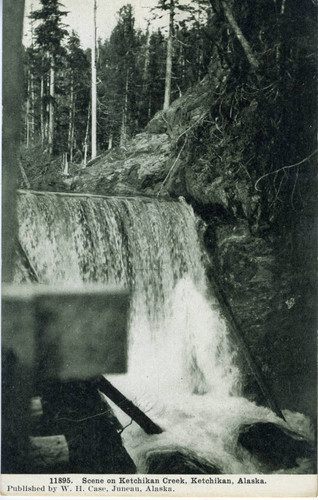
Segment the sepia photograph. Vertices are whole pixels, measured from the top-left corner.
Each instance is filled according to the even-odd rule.
[[[2,287],[1,495],[156,496],[317,496],[317,0],[37,0],[4,0],[2,16]]]

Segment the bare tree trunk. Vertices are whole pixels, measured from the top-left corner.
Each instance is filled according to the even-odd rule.
[[[92,112],[91,135],[91,159],[94,159],[96,156],[96,108],[97,104],[96,85],[96,11],[97,7],[96,4],[96,0],[94,0],[94,31],[92,52],[91,59],[91,80],[92,78],[91,84],[92,106]]]
[[[34,142],[35,132],[35,103],[34,84],[34,78],[32,72],[30,75],[30,90],[31,96],[30,107],[31,107],[30,111],[31,115],[30,132],[30,138],[32,143]]]
[[[173,42],[174,20],[174,0],[170,0],[169,28],[169,31],[167,45],[166,67],[165,84],[165,89],[164,104],[163,109],[165,110],[169,107],[170,103],[171,93],[172,66],[173,48]]]
[[[69,175],[68,162],[68,157],[67,153],[63,153],[63,174],[64,176],[68,176]]]
[[[152,96],[151,91],[149,96],[148,103],[148,121],[149,121],[151,117],[152,101]]]
[[[111,150],[112,148],[113,138],[113,134],[111,133],[109,137],[108,144],[108,150]]]
[[[50,91],[49,95],[50,99],[49,104],[49,120],[48,137],[49,153],[51,154],[53,153],[54,133],[54,108],[55,86],[55,80],[54,59],[52,55],[51,54],[50,67]]]
[[[44,78],[42,74],[41,78],[40,95],[40,123],[41,137],[41,141],[42,147],[44,146],[45,136],[44,114],[44,108],[43,104],[44,94]]]
[[[221,0],[221,4],[225,15],[232,29],[240,43],[245,53],[246,57],[253,69],[258,69],[259,65],[258,61],[254,55],[250,46],[243,34],[234,17],[227,3],[227,0]],[[210,0],[211,4],[213,8],[213,2],[214,1]]]
[[[83,164],[83,168],[86,168],[87,162],[88,143],[89,131],[89,122],[91,110],[89,104],[88,109],[87,123],[85,136],[84,143],[84,149]]]
[[[122,113],[122,121],[120,139],[120,146],[124,146],[126,142],[127,136],[127,122],[128,104],[128,100],[129,80],[129,69],[127,69],[126,73],[126,77],[125,92],[123,108]]]
[[[19,158],[18,163],[20,172],[24,183],[27,189],[30,189],[30,184],[24,168],[22,164],[20,159]]]
[[[31,123],[30,132],[32,144],[34,142],[35,134],[35,102],[34,81],[34,77],[32,71],[30,72],[31,100]],[[34,25],[34,21],[32,18],[31,23],[31,48],[33,49],[34,45],[33,43],[34,35],[34,31],[33,27]],[[31,2],[31,15],[33,12],[33,2]]]
[[[50,106],[49,102],[47,102],[45,116],[44,114],[45,124],[45,137],[46,143],[48,143],[49,135],[49,120],[50,110]],[[46,96],[50,96],[50,74],[48,75],[46,75]]]
[[[143,95],[145,94],[147,85],[147,80],[148,70],[150,58],[150,36],[149,27],[150,23],[148,20],[146,35],[146,39],[145,46],[146,44],[145,51],[145,55],[143,71]]]
[[[201,80],[202,75],[201,74],[201,69],[203,65],[203,53],[202,44],[199,43],[200,35],[199,28],[201,25],[201,6],[199,2],[198,6],[197,21],[198,30],[197,34],[198,38],[198,53],[197,57],[198,65],[198,82],[202,81]]]
[[[74,87],[73,76],[72,74],[71,81],[71,89],[70,98],[69,117],[68,138],[68,149],[70,161],[71,163],[73,160],[73,152],[74,130],[74,104],[75,106],[74,99]]]
[[[27,74],[27,93],[26,112],[25,118],[26,124],[26,147],[29,148],[30,142],[30,92],[30,71],[28,71]]]
[[[72,123],[71,136],[71,140],[70,157],[70,161],[72,164],[73,160],[74,143],[75,125],[75,97],[73,102],[72,117]]]
[[[186,66],[185,61],[184,50],[182,46],[181,45],[180,52],[180,59],[179,63],[181,66],[181,84],[183,84],[185,80],[186,76],[186,70],[185,72]],[[180,87],[179,88],[179,95],[183,95],[182,94]]]

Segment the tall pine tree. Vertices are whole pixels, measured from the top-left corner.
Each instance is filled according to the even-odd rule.
[[[41,8],[31,13],[30,18],[38,22],[34,30],[35,40],[35,46],[41,55],[42,63],[41,86],[41,104],[42,108],[41,112],[42,118],[41,117],[42,128],[41,133],[43,138],[47,140],[49,151],[52,154],[54,150],[54,142],[55,120],[54,114],[55,108],[56,72],[61,68],[63,58],[66,53],[62,45],[62,41],[68,33],[62,19],[67,15],[67,11],[61,10],[62,4],[56,0],[41,0]]]

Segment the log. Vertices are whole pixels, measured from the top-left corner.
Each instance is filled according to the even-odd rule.
[[[99,390],[119,407],[123,411],[129,416],[148,434],[159,434],[164,431],[156,424],[144,413],[136,406],[129,400],[117,389],[103,376],[101,376],[94,381],[94,382]]]
[[[102,157],[102,155],[98,155],[87,162],[86,167],[92,166],[94,164]]]

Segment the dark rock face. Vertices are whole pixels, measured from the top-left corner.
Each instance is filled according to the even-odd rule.
[[[217,276],[224,293],[239,324],[245,341],[262,372],[271,392],[278,402],[281,409],[287,408],[295,411],[299,411],[314,417],[316,412],[315,375],[315,295],[314,284],[307,279],[314,273],[310,268],[311,261],[307,254],[305,263],[291,252],[287,243],[293,244],[298,238],[297,233],[283,241],[279,234],[273,234],[263,237],[252,234],[247,222],[242,221],[232,223],[218,224],[214,231],[214,240],[210,247],[212,258],[211,273]],[[260,403],[266,403],[261,398],[252,376],[243,368],[245,375],[245,394]]]
[[[221,470],[215,466],[197,458],[181,452],[179,451],[168,452],[154,453],[149,456],[147,460],[148,466],[147,474],[221,474]]]
[[[304,458],[312,460],[313,464],[313,474],[315,469],[314,463],[316,455],[315,450],[310,444],[293,433],[290,433],[281,427],[271,423],[257,423],[252,425],[243,427],[238,439],[238,443],[245,448],[260,461],[263,462],[269,471],[273,471],[281,469],[289,469],[297,466],[297,459]]]

